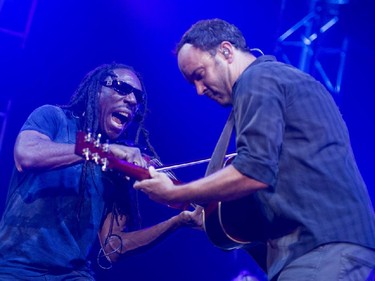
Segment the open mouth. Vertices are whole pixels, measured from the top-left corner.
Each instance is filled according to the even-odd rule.
[[[129,122],[130,118],[130,114],[125,112],[113,112],[112,115],[112,119],[117,125],[122,126],[128,122]]]

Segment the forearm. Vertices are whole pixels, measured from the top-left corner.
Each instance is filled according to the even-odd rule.
[[[156,171],[153,167],[148,168],[152,179],[148,179],[134,183],[134,188],[146,193],[150,199],[163,204],[174,206],[183,206],[187,204],[194,203],[199,205],[215,201],[228,201],[240,198],[248,195],[258,190],[267,188],[266,184],[258,181],[246,176],[241,173],[231,165],[230,165],[206,177],[184,184],[175,186],[171,180],[165,175]]]
[[[118,230],[113,230],[111,234],[100,232],[99,235],[100,243],[106,257],[109,261],[114,262],[120,258],[122,254],[132,251],[141,249],[147,246],[150,246],[163,238],[168,234],[175,230],[184,224],[181,219],[180,215],[176,215],[167,220],[160,223],[151,227],[131,232],[125,232]]]
[[[159,241],[175,230],[184,225],[182,222],[180,215],[176,215],[160,223],[144,229],[132,232],[127,233],[121,231],[120,236],[124,242],[123,245],[123,253],[127,252],[153,244]]]
[[[56,143],[50,140],[47,136],[35,131],[22,131],[17,138],[14,150],[14,156],[17,169],[21,172],[26,170],[35,169],[51,169],[72,164],[83,160],[82,158],[74,153],[75,145],[73,144]]]
[[[173,197],[170,202],[191,202],[201,204],[217,201],[225,201],[234,200],[248,195],[260,189],[266,188],[268,185],[250,178],[242,174],[231,165],[229,165],[219,171],[201,179],[176,187],[176,190],[172,193]]]

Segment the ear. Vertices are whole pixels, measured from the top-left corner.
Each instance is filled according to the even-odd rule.
[[[219,48],[219,52],[223,55],[226,60],[232,60],[233,54],[233,50],[234,48],[232,44],[231,43],[227,41],[223,41],[220,45]]]

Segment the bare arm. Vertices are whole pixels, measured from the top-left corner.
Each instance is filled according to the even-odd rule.
[[[51,169],[82,161],[82,158],[74,154],[74,144],[67,144],[52,142],[48,136],[36,131],[30,130],[24,130],[17,137],[14,149],[14,156],[16,167],[20,172],[32,169]]]
[[[123,232],[126,222],[125,216],[118,215],[113,221],[112,218],[113,214],[111,212],[106,218],[102,228],[99,232],[99,237],[100,243],[107,259],[112,262],[118,260],[122,254],[148,246],[160,240],[173,231],[184,226],[196,227],[200,228],[202,225],[202,211],[200,207],[197,207],[193,212],[189,211],[184,211],[177,215],[172,217],[169,219],[153,226],[133,232]],[[108,236],[110,229],[111,221],[113,222],[112,231],[112,235]]]
[[[214,201],[227,201],[237,199],[243,197],[261,189],[267,188],[266,184],[255,180],[242,174],[231,165],[230,165],[206,177],[192,182],[176,186],[171,181],[169,178],[161,173],[156,172],[152,167],[149,168],[152,179],[143,180],[143,181],[134,183],[134,188],[144,192],[153,200],[160,203],[171,205],[179,203],[189,203],[193,202],[198,204],[207,203]]]
[[[14,149],[14,157],[16,166],[19,172],[34,169],[44,169],[48,170],[72,164],[83,161],[83,158],[74,153],[75,148],[75,144],[57,143],[51,140],[48,136],[33,130],[24,130],[17,137]],[[116,144],[111,144],[110,149],[113,154],[120,159],[123,159],[131,163],[135,162],[139,165],[145,167],[147,164],[138,148],[125,146]]]

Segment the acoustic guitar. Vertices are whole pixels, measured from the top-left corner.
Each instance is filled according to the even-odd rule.
[[[258,243],[263,243],[265,240],[265,228],[260,209],[258,205],[256,197],[253,194],[245,197],[230,201],[220,202],[210,202],[204,209],[204,226],[208,237],[214,245],[225,250],[237,249],[239,248],[253,246]],[[230,165],[235,156],[231,156],[224,161],[224,166]]]
[[[261,214],[256,202],[255,197],[251,196],[241,198],[231,201],[210,203],[204,207],[204,228],[208,237],[213,244],[222,249],[227,250],[237,249],[245,247],[246,248],[253,246],[257,243],[263,243],[265,240],[265,229]]]

